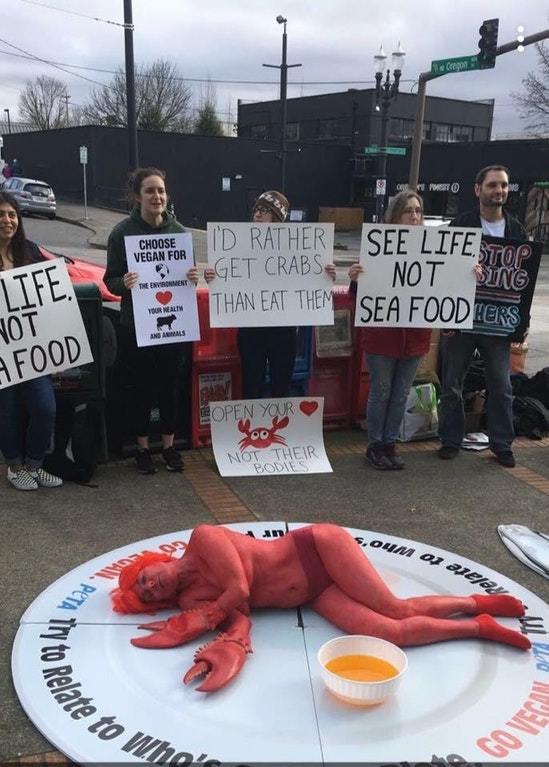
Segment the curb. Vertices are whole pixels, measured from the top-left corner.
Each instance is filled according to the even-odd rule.
[[[87,229],[95,234],[96,230],[88,224],[84,223],[84,222],[56,214],[56,220],[83,228]]]

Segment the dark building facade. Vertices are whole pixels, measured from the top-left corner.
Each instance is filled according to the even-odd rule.
[[[154,165],[167,170],[169,191],[180,220],[189,226],[204,227],[207,221],[248,220],[255,197],[264,189],[279,187],[280,167],[277,142],[259,139],[197,136],[143,131],[138,133],[141,165]],[[538,239],[549,240],[549,139],[527,140],[448,142],[423,142],[418,190],[424,195],[426,213],[450,217],[475,205],[473,182],[478,169],[489,164],[503,164],[511,169],[509,208]],[[58,196],[82,200],[83,190],[82,167],[79,162],[79,146],[88,146],[87,183],[90,203],[127,210],[127,133],[122,128],[82,127],[4,136],[6,157],[20,159],[24,175],[39,178],[51,183]],[[290,145],[287,160],[287,192],[293,209],[304,210],[306,219],[317,220],[319,207],[363,207],[365,221],[371,220],[375,201],[369,191],[376,178],[349,144],[299,141]],[[409,172],[409,147],[406,143],[406,155],[387,157],[387,191],[391,196],[406,186]]]
[[[348,203],[363,206],[368,218],[375,212],[375,183],[378,176],[378,159],[372,148],[381,144],[381,112],[376,109],[376,89],[352,89],[344,92],[288,99],[287,104],[287,141],[291,148],[292,142],[313,141],[327,145],[346,145],[350,149],[352,169]],[[426,142],[448,145],[490,141],[494,101],[467,101],[428,96],[426,100],[423,137]],[[238,115],[238,133],[240,137],[275,141],[280,135],[280,101],[275,101],[239,104]],[[399,147],[408,154],[413,133],[416,104],[416,94],[398,93],[397,98],[392,102],[388,122],[388,146]]]
[[[179,218],[187,226],[204,227],[207,221],[231,221],[248,219],[255,199],[265,189],[278,188],[280,184],[280,162],[277,142],[149,131],[138,131],[139,159],[141,166],[154,166],[166,170],[168,189]],[[83,200],[83,173],[79,158],[79,146],[88,146],[87,185],[89,203],[127,210],[128,143],[126,129],[92,126],[5,135],[5,157],[17,157],[23,168],[22,175],[41,179],[50,183],[59,197]],[[347,146],[338,145],[327,148],[313,142],[301,142],[290,154],[287,164],[287,193],[293,208],[304,210],[307,218],[316,220],[319,205],[336,206],[347,201],[352,169]]]

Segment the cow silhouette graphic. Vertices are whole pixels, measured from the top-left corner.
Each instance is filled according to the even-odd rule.
[[[167,326],[168,330],[172,330],[172,324],[176,319],[176,315],[172,314],[170,315],[161,317],[157,317],[156,321],[157,325],[157,330],[160,330],[162,327]]]

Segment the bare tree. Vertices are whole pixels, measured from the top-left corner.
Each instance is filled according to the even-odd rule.
[[[191,99],[191,91],[184,83],[175,65],[164,59],[158,59],[150,65],[141,67],[137,69],[135,90],[136,102],[136,116],[138,127],[144,129],[166,131],[181,131],[189,128],[189,107]],[[119,126],[127,126],[126,82],[124,70],[120,69],[114,76],[109,84],[93,90],[90,102],[84,106],[83,115],[89,121],[104,125]]]
[[[42,130],[59,128],[66,126],[66,102],[65,98],[67,91],[66,85],[62,81],[46,76],[39,76],[35,80],[27,82],[19,98],[19,111],[22,118]]]
[[[519,93],[515,92],[511,95],[518,107],[522,118],[528,122],[527,127],[533,131],[544,132],[549,131],[549,48],[544,42],[536,43],[539,67],[539,74],[530,71],[522,81],[524,92]]]

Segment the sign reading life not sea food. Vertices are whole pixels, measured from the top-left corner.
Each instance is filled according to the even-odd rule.
[[[277,398],[273,399],[210,402],[210,422],[214,455],[221,476],[268,476],[284,474],[305,474],[331,472],[332,468],[326,454],[322,433],[323,398]]]
[[[84,325],[72,285],[63,258],[0,272],[0,389],[39,377],[89,363],[93,360]]]
[[[473,326],[473,311],[476,282],[473,268],[478,260],[481,236],[480,229],[392,225],[388,224],[363,224],[360,263],[363,268],[358,280],[355,325],[361,327],[414,327],[421,328],[440,327],[466,329]]]
[[[144,346],[200,340],[200,336],[195,285],[187,280],[187,272],[194,264],[191,233],[175,233],[177,234],[128,236],[124,238],[129,272],[138,272],[138,283],[131,291],[135,321],[137,346]]]
[[[215,271],[215,277],[210,286],[210,326],[215,327],[241,327],[311,325],[332,325],[334,321],[332,297],[332,280],[323,269],[333,259],[333,224],[303,223],[239,223],[209,223],[207,231],[208,251],[208,263]]]
[[[473,331],[482,334],[513,337],[521,341],[529,325],[531,305],[543,247],[543,243],[482,236],[479,261],[483,268],[483,273],[478,282],[475,301]]]

